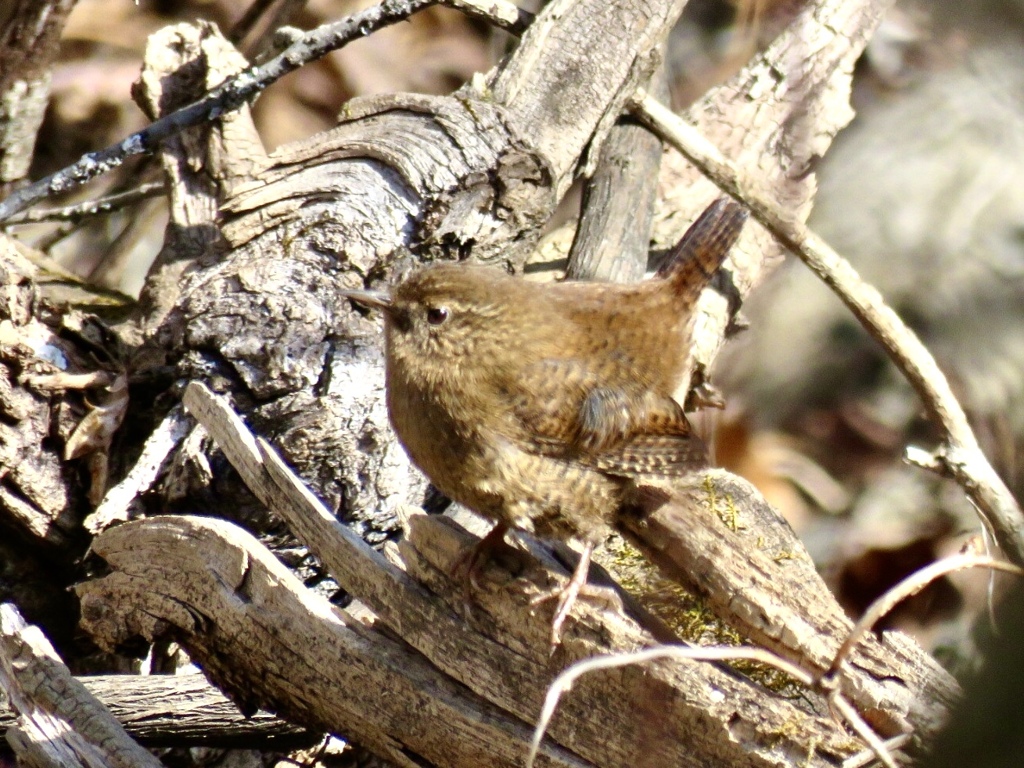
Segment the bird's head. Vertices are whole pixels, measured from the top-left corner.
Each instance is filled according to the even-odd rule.
[[[522,312],[522,282],[494,268],[444,264],[417,270],[388,292],[364,291],[345,291],[343,295],[364,306],[381,309],[385,315],[388,363],[417,367],[425,377],[430,378],[431,369],[459,370],[474,361],[477,366],[487,365],[494,352],[508,353],[510,330],[516,324],[507,322],[510,316]]]

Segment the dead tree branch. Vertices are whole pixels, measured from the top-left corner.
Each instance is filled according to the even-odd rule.
[[[71,190],[117,167],[130,157],[151,153],[168,137],[234,110],[251,100],[270,84],[303,65],[387,25],[402,21],[417,11],[435,4],[438,0],[387,0],[333,24],[323,26],[305,35],[277,56],[264,64],[249,69],[208,92],[202,99],[155,122],[144,130],[126,138],[116,145],[86,155],[73,165],[14,192],[0,203],[0,223],[32,204],[53,195]],[[516,12],[510,13],[505,3],[490,3],[488,18],[507,21],[510,30],[517,31],[528,17]],[[461,0],[458,7],[471,12],[478,8],[477,3]],[[66,2],[62,4],[69,7],[74,3]]]
[[[246,716],[200,673],[184,675],[93,675],[77,678],[114,716],[132,738],[148,748],[167,747],[256,748],[282,750],[310,746],[322,738],[319,734],[288,723],[263,711]],[[0,738],[16,722],[16,713],[0,709]]]
[[[1024,514],[1011,493],[983,453],[963,410],[934,359],[917,337],[887,305],[877,289],[863,282],[852,266],[799,220],[763,195],[754,179],[745,176],[709,142],[684,121],[650,98],[640,98],[634,108],[635,113],[726,191],[749,206],[755,217],[788,249],[798,256],[836,293],[887,352],[917,392],[931,418],[943,431],[946,443],[935,452],[933,468],[952,477],[961,485],[995,533],[1000,546],[1015,563],[1024,565]]]
[[[28,174],[38,131],[49,100],[51,80],[51,68],[59,50],[61,31],[77,0],[13,0],[0,9],[0,193]]]
[[[190,385],[185,403],[213,433],[256,492],[314,548],[342,584],[406,642],[404,660],[375,661],[379,654],[396,652],[387,640],[369,628],[360,630],[361,646],[343,638],[357,629],[354,618],[326,621],[331,610],[281,574],[285,571],[250,538],[218,522],[166,517],[120,526],[98,537],[93,548],[113,568],[110,576],[79,587],[91,631],[108,644],[169,629],[211,675],[250,708],[258,705],[356,737],[380,750],[395,740],[435,761],[438,746],[422,734],[440,734],[444,740],[467,739],[458,711],[469,706],[492,725],[469,746],[449,744],[448,765],[472,765],[467,749],[482,750],[473,759],[496,765],[519,764],[550,679],[566,664],[608,649],[631,650],[651,642],[618,608],[583,605],[554,658],[547,652],[548,616],[530,607],[530,596],[546,589],[549,573],[534,566],[524,573],[518,589],[503,585],[475,592],[472,620],[462,617],[464,591],[448,574],[472,539],[442,518],[412,517],[409,537],[396,554],[404,567],[390,563],[334,519],[266,447],[257,445],[240,420],[199,385]],[[675,765],[768,765],[786,755],[802,755],[814,766],[858,749],[822,710],[817,714],[722,669],[695,662],[585,681],[552,727],[552,735],[569,753],[547,746],[548,761],[573,754],[597,766],[630,766],[642,760]],[[353,672],[376,677],[358,681],[358,689],[404,691],[404,676],[413,675],[434,704],[412,716],[406,695],[349,703]],[[382,734],[367,730],[366,712],[376,712],[373,722],[406,724]],[[291,670],[287,680],[303,680],[300,690],[277,682],[276,668]],[[422,679],[425,667],[453,682]],[[300,671],[325,668],[317,682]],[[454,701],[470,692],[480,700]],[[644,740],[629,737],[643,726]],[[743,738],[737,743],[737,723],[742,723]]]
[[[19,762],[37,768],[81,766],[85,768],[160,768],[160,762],[133,741],[105,707],[72,675],[38,628],[27,625],[12,604],[0,605],[0,686],[19,715],[17,724],[8,729],[7,738],[19,756]]]

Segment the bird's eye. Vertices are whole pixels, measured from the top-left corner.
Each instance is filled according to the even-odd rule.
[[[443,307],[428,308],[426,317],[429,324],[436,326],[443,324],[449,318],[450,312],[448,308],[441,306]]]

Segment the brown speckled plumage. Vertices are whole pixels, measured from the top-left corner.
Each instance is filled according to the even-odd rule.
[[[725,259],[746,220],[745,210],[725,197],[712,205],[691,227],[654,279],[631,285],[579,282],[537,284],[485,267],[438,265],[415,272],[383,298],[351,292],[352,298],[384,307],[386,316],[387,400],[393,426],[411,458],[444,494],[496,521],[524,530],[594,543],[604,535],[634,481],[645,475],[678,475],[706,462],[704,445],[695,437],[673,394],[680,382],[686,358],[686,335],[696,298]]]

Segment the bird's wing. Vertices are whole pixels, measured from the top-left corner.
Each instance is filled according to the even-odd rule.
[[[707,451],[703,442],[694,434],[681,406],[672,398],[649,391],[637,393],[597,386],[587,394],[580,409],[578,451],[577,460],[603,472],[631,477],[644,474],[667,475],[685,474],[707,464]]]
[[[601,452],[580,456],[577,460],[584,464],[606,473],[635,479],[644,475],[675,476],[685,475],[708,465],[708,451],[702,440],[691,432],[685,435],[663,435],[637,434]]]
[[[673,398],[647,390],[640,382],[621,381],[614,384],[602,380],[579,360],[545,360],[526,369],[519,381],[518,392],[510,393],[522,449],[530,452],[573,461],[607,473],[632,477],[643,474],[678,475],[707,463],[707,452],[703,442],[694,435],[681,407]]]

